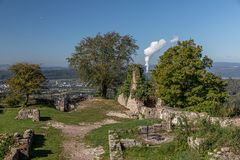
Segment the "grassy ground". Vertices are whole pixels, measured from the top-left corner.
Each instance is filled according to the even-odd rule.
[[[62,145],[64,138],[60,130],[50,127],[46,127],[46,123],[51,120],[57,121],[66,124],[76,125],[83,122],[99,122],[105,119],[109,119],[109,118],[118,120],[120,123],[105,125],[99,128],[95,129],[88,133],[84,140],[88,144],[92,146],[98,146],[100,145],[104,147],[105,153],[102,159],[109,159],[108,144],[108,130],[121,128],[130,129],[137,128],[137,126],[146,125],[150,125],[161,122],[158,120],[129,120],[109,117],[105,114],[111,111],[121,111],[125,109],[118,104],[112,100],[95,99],[94,101],[89,101],[83,102],[78,110],[71,112],[61,112],[50,106],[39,105],[37,106],[32,106],[40,109],[41,115],[41,121],[36,123],[29,120],[14,120],[20,108],[0,108],[0,133],[12,133],[17,132],[22,133],[27,129],[33,129],[36,134],[33,146],[32,160],[63,160],[62,150],[63,151]],[[199,132],[194,132],[188,133],[183,130],[173,131],[177,138],[172,142],[163,144],[156,147],[133,148],[124,150],[124,159],[129,160],[196,160],[207,159],[202,155],[215,148],[224,145],[239,149],[240,130],[235,128],[223,129],[206,123],[202,123],[197,127],[201,128]],[[202,152],[193,151],[186,147],[186,142],[179,144],[179,140],[186,139],[187,136],[206,137],[207,141],[202,145]],[[187,130],[192,130],[189,127]]]
[[[67,124],[78,124],[82,122],[98,122],[107,118],[110,118],[105,114],[108,113],[110,111],[117,111],[124,110],[124,108],[116,103],[115,101],[111,100],[105,100],[98,98],[100,99],[96,99],[88,101],[82,102],[81,105],[78,110],[70,112],[60,112],[54,108],[51,108],[41,107],[41,112],[45,117],[45,119],[51,119]]]
[[[194,152],[190,150],[178,150],[178,148],[176,148],[176,146],[175,142],[170,142],[172,143],[162,144],[161,146],[155,147],[133,148],[129,149],[128,149],[124,151],[124,159],[127,160],[205,160],[205,159],[201,157],[201,155],[196,152]]]
[[[12,134],[16,132],[21,133],[22,133],[27,129],[32,129],[35,131],[36,137],[35,135],[36,140],[33,145],[34,150],[33,151],[32,156],[34,160],[36,159],[37,160],[46,159],[46,157],[49,159],[61,159],[61,150],[62,152],[61,143],[62,135],[60,130],[55,129],[50,127],[49,129],[44,129],[44,122],[35,123],[30,120],[15,120],[16,114],[17,116],[18,109],[14,108],[15,109],[5,109],[3,113],[1,114],[0,115],[0,133],[7,133]]]
[[[87,101],[82,103],[80,109],[70,112],[61,112],[50,106],[40,105],[34,106],[30,106],[32,107],[40,109],[41,117],[40,122],[33,122],[30,120],[16,120],[15,118],[20,108],[0,108],[0,133],[7,133],[12,134],[16,132],[23,133],[27,129],[33,129],[36,134],[36,140],[33,145],[34,148],[32,157],[35,160],[47,159],[52,160],[59,160],[63,159],[62,153],[62,146],[63,136],[60,130],[51,127],[46,130],[46,122],[52,120],[64,123],[65,124],[73,124],[75,125],[84,122],[98,122],[110,117],[105,114],[110,111],[119,111],[124,109],[114,101],[112,100],[95,99],[94,101]]]

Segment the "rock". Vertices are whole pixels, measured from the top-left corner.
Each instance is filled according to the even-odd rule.
[[[120,141],[121,145],[125,148],[140,147],[142,146],[142,143],[138,141],[137,141],[134,139],[121,139]]]
[[[118,136],[116,132],[112,130],[109,130],[108,141],[109,139],[109,146],[110,160],[123,160],[123,153],[121,144]]]
[[[117,100],[119,104],[126,107],[127,106],[127,102],[128,98],[124,96],[124,94],[123,93],[119,95]]]
[[[203,143],[205,139],[204,138],[200,138],[188,137],[187,140],[188,145],[193,149],[199,149],[199,146]]]
[[[32,137],[34,133],[32,129],[29,129],[25,131],[23,135],[23,138],[28,138]]]
[[[40,111],[37,109],[33,109],[32,112],[33,113],[32,120],[35,122],[39,122],[40,120]]]
[[[20,135],[17,131],[16,133],[14,133],[13,137],[15,138],[20,137]]]
[[[19,111],[17,116],[16,119],[21,119],[19,120],[24,119],[31,119],[35,122],[41,121],[40,120],[40,111],[38,109],[34,109],[24,108]]]
[[[230,152],[230,148],[228,147],[222,147],[221,150],[223,152]]]
[[[32,129],[27,129],[22,136],[17,133],[14,134],[14,141],[15,143],[11,146],[10,147],[10,153],[3,159],[6,160],[17,160],[30,159],[32,143],[33,143],[33,139],[34,133]]]

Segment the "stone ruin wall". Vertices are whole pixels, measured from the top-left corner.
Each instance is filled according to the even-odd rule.
[[[152,108],[144,106],[143,102],[140,101],[134,98],[133,99],[131,93],[129,97],[126,97],[122,94],[120,94],[117,99],[119,103],[120,104],[124,106],[130,110],[131,114],[136,116],[139,118],[144,118],[149,119],[153,118],[160,119],[167,121],[172,120],[172,124],[176,124],[175,125],[179,124],[182,119],[183,121],[183,117],[190,121],[194,121],[199,119],[200,118],[206,118],[210,120],[210,122],[214,123],[218,123],[219,122],[222,127],[230,126],[231,125],[240,127],[240,118],[229,118],[211,117],[206,113],[199,113],[195,112],[183,111],[172,108],[165,106],[161,100],[159,98],[154,108]],[[137,84],[136,75],[133,71],[133,78],[132,82],[133,84],[131,88],[131,89],[135,89]]]
[[[17,117],[15,118],[20,120],[24,119],[32,119],[33,122],[39,122],[40,120],[40,111],[38,109],[34,109],[24,108],[19,111]]]
[[[69,97],[71,96],[62,96],[64,97],[60,97],[56,98],[55,103],[54,103],[57,110],[64,112],[66,112],[71,111],[75,109],[77,104],[80,102],[85,100],[89,98],[85,96]]]
[[[14,144],[10,147],[10,151],[9,152],[4,159],[5,160],[17,160],[30,159],[31,157],[31,151],[34,135],[34,134],[33,130],[29,129],[25,131],[23,135],[21,135],[17,133],[14,134]]]

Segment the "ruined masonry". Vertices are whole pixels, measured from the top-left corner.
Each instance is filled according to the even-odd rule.
[[[19,111],[17,116],[16,119],[21,119],[19,120],[24,119],[32,119],[32,121],[37,122],[41,121],[40,120],[40,111],[38,109],[34,109],[24,108]]]
[[[23,135],[21,135],[17,133],[14,134],[14,139],[15,143],[10,147],[10,151],[4,159],[5,160],[17,160],[30,159],[31,150],[33,141],[34,134],[33,130],[29,129],[25,131]]]
[[[209,120],[210,122],[215,123],[221,123],[219,124],[223,127],[230,126],[239,126],[240,128],[240,118],[229,118],[211,117],[206,113],[199,113],[193,112],[183,111],[168,107],[159,99],[158,100],[154,107],[148,107],[144,106],[143,102],[140,101],[134,98],[133,99],[130,91],[130,96],[126,97],[122,94],[121,93],[118,97],[118,103],[122,105],[129,109],[131,115],[135,115],[139,118],[152,119],[150,118],[161,119],[165,121],[171,121],[171,124],[178,125],[183,121],[183,118],[187,118],[185,119],[189,121],[194,121],[199,119],[200,118],[205,118]],[[132,85],[131,90],[136,89],[137,87],[137,79],[136,74],[133,70],[132,81]]]

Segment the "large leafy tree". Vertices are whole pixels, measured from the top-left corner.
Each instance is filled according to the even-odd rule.
[[[102,97],[106,97],[108,88],[114,89],[122,83],[124,75],[126,72],[128,64],[132,61],[132,56],[138,48],[135,40],[131,36],[127,35],[122,36],[118,33],[114,32],[110,32],[103,35],[98,34],[94,37],[86,37],[75,47],[75,51],[69,59],[68,57],[68,61],[71,67],[76,70],[79,74],[82,81],[93,87],[96,87]]]
[[[193,40],[188,40],[186,41],[178,42],[178,45],[170,48],[161,56],[158,63],[155,67],[152,73],[152,77],[155,84],[156,90],[156,94],[168,105],[172,107],[179,107],[184,108],[188,107],[190,110],[211,112],[219,106],[226,101],[227,95],[225,90],[227,83],[220,78],[212,73],[208,72],[207,69],[212,67],[212,60],[207,57],[202,55],[202,47],[195,44]]]
[[[23,96],[25,97],[24,106],[28,106],[29,96],[32,94],[37,91],[41,88],[41,84],[45,81],[45,78],[41,71],[40,66],[37,64],[22,63],[18,63],[13,65],[9,68],[9,70],[12,74],[12,77],[7,80],[7,84],[9,85],[10,89],[12,95],[19,96]]]

